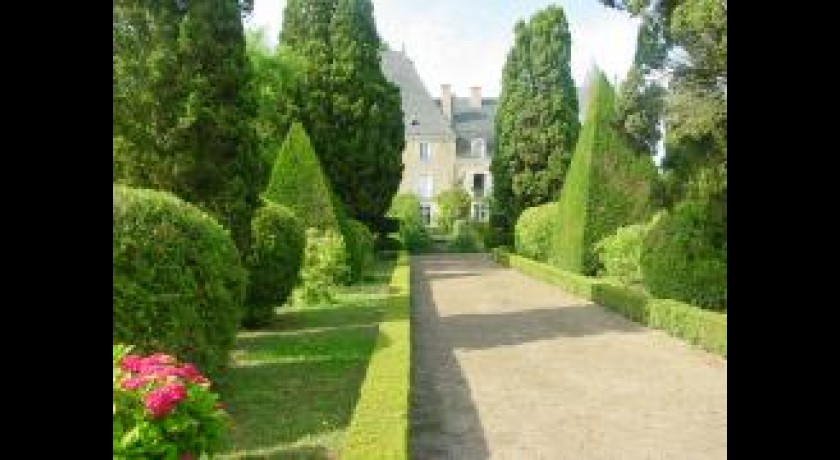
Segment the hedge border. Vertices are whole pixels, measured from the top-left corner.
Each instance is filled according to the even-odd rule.
[[[410,269],[408,252],[401,250],[389,284],[390,297],[389,304],[379,328],[379,332],[375,346],[351,421],[341,458],[345,460],[360,459],[408,459],[408,441],[410,345]]]
[[[706,310],[693,305],[674,300],[654,298],[643,292],[600,279],[580,275],[567,271],[511,253],[502,248],[495,248],[493,252],[493,259],[499,264],[517,269],[523,273],[546,282],[560,286],[572,293],[593,301],[632,320],[654,328],[662,330],[710,352],[727,357],[727,314]]]

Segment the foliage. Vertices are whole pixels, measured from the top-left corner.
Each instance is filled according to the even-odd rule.
[[[118,459],[143,458],[197,458],[201,455],[211,455],[219,451],[222,446],[228,416],[222,407],[217,394],[210,390],[210,381],[202,375],[194,365],[180,363],[172,356],[160,353],[144,357],[129,353],[131,347],[115,343],[113,350],[113,458]]]
[[[408,459],[408,437],[411,333],[410,324],[410,268],[408,254],[401,252],[389,284],[391,294],[388,307],[380,325],[377,341],[348,431],[347,439],[341,458],[365,460],[373,458]]]
[[[258,194],[264,184],[266,172],[258,158],[252,123],[256,108],[250,89],[250,71],[245,51],[245,41],[241,17],[247,6],[235,0],[211,0],[184,2],[149,2],[137,0],[116,0],[113,6],[113,84],[114,182],[135,186],[169,191],[210,213],[229,231],[242,254],[246,254],[249,243],[251,213],[259,205]]]
[[[192,205],[166,192],[115,185],[113,189],[113,337],[115,341],[134,343],[140,353],[159,351],[172,354],[181,359],[195,363],[211,375],[216,375],[226,364],[243,311],[246,277],[238,252],[228,232],[210,216]]]
[[[353,282],[357,282],[361,281],[366,273],[372,268],[374,260],[374,237],[366,225],[360,221],[352,220],[348,220],[348,244],[351,274],[351,278]]]
[[[247,298],[247,311],[242,323],[249,328],[264,325],[272,318],[275,308],[286,301],[299,279],[299,271],[302,264],[304,245],[304,230],[296,217],[288,208],[267,201],[255,214],[252,223],[253,242],[247,262],[250,275]]]
[[[482,252],[485,248],[483,239],[477,227],[471,222],[461,219],[454,222],[452,239],[449,245],[450,250],[456,252]]]
[[[521,21],[515,26],[515,42],[507,57],[503,72],[503,81],[496,121],[497,151],[491,167],[494,177],[494,199],[497,203],[495,213],[507,213],[512,227],[522,210],[554,200],[560,192],[580,127],[578,116],[579,104],[570,66],[571,52],[571,36],[563,9],[559,6],[549,6],[533,16],[527,24]]]
[[[634,153],[612,126],[615,94],[602,72],[596,69],[593,77],[587,117],[558,204],[556,223],[553,227],[551,251],[548,261],[552,264],[564,269],[588,275],[595,274],[599,267],[594,248],[595,243],[621,226],[645,220],[650,212],[651,189],[657,173],[650,155]]]
[[[672,300],[654,298],[637,289],[616,285],[600,279],[584,276],[535,261],[499,249],[493,252],[494,258],[497,262],[549,283],[557,285],[570,292],[588,299],[641,323],[667,332],[709,351],[723,356],[727,356],[727,317],[725,313],[713,312],[688,304]]]
[[[265,171],[271,171],[277,154],[294,120],[300,117],[300,106],[298,90],[304,79],[305,61],[288,47],[280,46],[273,50],[268,47],[264,29],[246,31],[247,53],[252,71],[252,84],[257,106],[257,114],[253,121],[255,133],[258,139],[260,155]]]
[[[300,123],[293,123],[276,158],[269,182],[263,195],[269,201],[288,207],[300,220],[304,228],[314,227],[322,230],[339,228],[339,211],[333,197],[329,182],[323,171],[306,132]]]
[[[716,212],[719,208],[710,200],[693,199],[680,203],[651,229],[644,242],[641,260],[642,273],[645,285],[653,295],[687,302],[712,309],[726,309],[727,268],[726,237],[726,224],[723,216]]]
[[[658,212],[649,222],[629,225],[617,228],[614,233],[603,238],[593,247],[602,268],[598,275],[617,280],[626,285],[642,286],[641,256],[644,239],[652,226],[656,224],[662,214]]]
[[[371,223],[386,213],[393,196],[397,192],[402,173],[401,153],[405,143],[399,88],[385,79],[380,66],[381,41],[376,30],[371,0],[288,0],[285,7],[280,42],[306,60],[305,78],[299,89],[301,97],[299,118],[310,135],[327,177],[339,198],[347,207],[349,217]]]
[[[616,106],[615,124],[618,132],[624,136],[626,142],[633,151],[646,153],[652,156],[657,155],[657,145],[661,137],[660,122],[664,108],[665,89],[655,82],[646,82],[640,69],[636,65],[630,69],[626,79],[622,82]]]
[[[420,212],[420,203],[419,199],[416,195],[409,193],[397,195],[394,199],[388,215],[400,219],[400,228],[399,233],[401,241],[407,250],[411,252],[416,252],[426,250],[431,244],[431,239],[422,219]]]
[[[346,283],[350,275],[348,253],[343,237],[336,230],[322,230],[314,228],[307,228],[304,259],[301,271],[301,282],[295,293],[295,301],[299,303],[310,304],[333,302],[336,286]]]
[[[515,231],[515,247],[518,254],[535,260],[546,261],[550,252],[553,227],[555,225],[558,206],[556,202],[552,202],[529,208],[522,212],[516,224]]]
[[[437,221],[437,225],[443,232],[448,233],[453,230],[453,225],[456,220],[468,218],[472,201],[470,195],[461,187],[455,187],[450,189],[440,192],[435,199],[438,206]]]

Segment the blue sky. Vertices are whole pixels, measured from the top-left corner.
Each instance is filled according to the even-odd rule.
[[[562,5],[570,26],[572,37],[572,74],[578,85],[582,84],[585,74],[594,62],[612,79],[622,79],[632,62],[639,21],[625,14],[605,7],[597,0],[372,0],[379,34],[394,49],[405,49],[432,95],[437,96],[443,83],[452,84],[455,94],[467,96],[470,86],[481,86],[484,96],[498,96],[501,82],[501,74],[507,53],[513,44],[513,28],[518,19],[526,20],[541,8],[553,4]],[[276,43],[281,24],[285,0],[255,0],[254,12],[246,23],[248,28],[263,27],[272,43]]]

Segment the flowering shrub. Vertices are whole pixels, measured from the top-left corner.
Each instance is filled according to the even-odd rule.
[[[180,363],[172,356],[160,353],[144,357],[130,353],[131,347],[123,345],[114,345],[113,354],[113,459],[133,458],[162,459],[197,459],[202,454],[213,454],[221,448],[227,414],[223,409],[217,395],[209,389],[211,384],[191,363]]]

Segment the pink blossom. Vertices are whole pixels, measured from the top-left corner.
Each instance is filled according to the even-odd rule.
[[[177,402],[173,400],[169,394],[162,389],[155,389],[143,397],[144,404],[147,409],[152,414],[154,418],[159,418],[168,414],[175,406]]]
[[[162,391],[166,393],[169,398],[176,403],[186,398],[187,394],[186,389],[183,384],[177,383],[171,383],[162,388]]]
[[[144,385],[148,382],[148,378],[141,376],[137,376],[135,377],[131,377],[126,379],[121,382],[121,388],[128,390],[136,390]]]
[[[143,358],[137,355],[130,354],[123,357],[120,363],[120,367],[124,370],[130,372],[140,372],[140,368],[143,362]]]
[[[174,364],[178,361],[172,356],[167,354],[161,353],[156,353],[145,358],[144,357],[144,362],[149,365],[169,365]]]

